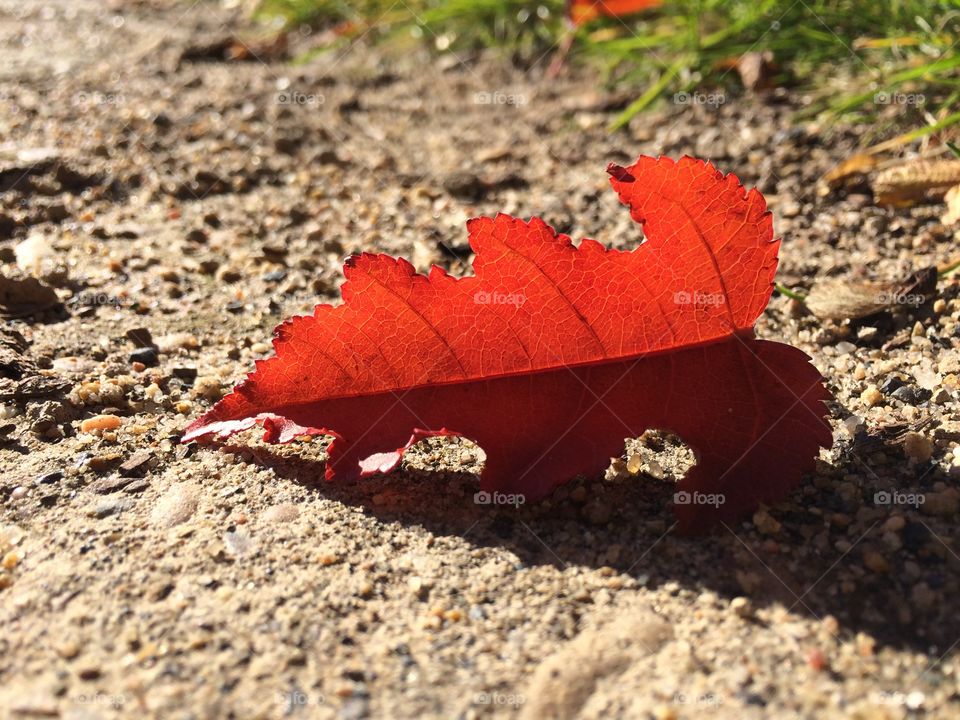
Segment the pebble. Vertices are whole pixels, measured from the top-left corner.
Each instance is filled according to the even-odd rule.
[[[186,521],[195,513],[198,502],[198,489],[193,484],[179,483],[172,486],[157,502],[151,514],[151,519],[154,524],[163,527],[173,527]]]
[[[930,439],[925,435],[916,431],[911,431],[905,434],[903,441],[903,446],[904,452],[908,457],[917,462],[925,462],[929,460],[932,455],[933,449],[933,445]]]
[[[956,514],[960,508],[960,491],[954,488],[949,488],[942,491],[933,493],[927,493],[924,497],[924,502],[919,508],[926,514],[942,517],[951,517]]]
[[[741,597],[735,597],[730,603],[730,610],[737,616],[741,618],[746,619],[753,617],[754,613],[754,608],[751,601],[748,598],[740,596]]]
[[[99,519],[103,519],[118,514],[134,506],[134,501],[129,498],[119,498],[117,499],[107,499],[99,502],[87,511],[87,515]]]
[[[889,532],[899,532],[906,526],[906,522],[902,515],[894,515],[886,520],[883,526],[884,531]]]
[[[865,566],[874,573],[883,574],[889,573],[892,569],[890,564],[883,555],[878,552],[871,550],[866,550],[863,555],[863,561]]]
[[[159,356],[156,348],[151,347],[137,348],[129,354],[128,359],[130,363],[138,363],[146,367],[153,367],[159,365]]]
[[[764,534],[775,534],[779,532],[781,528],[781,523],[774,518],[764,509],[760,509],[754,513],[752,520],[758,531]]]
[[[218,400],[222,397],[223,393],[220,379],[214,376],[201,376],[196,378],[194,384],[193,393],[194,397],[206,399],[212,401]]]
[[[869,407],[873,407],[879,404],[883,400],[883,396],[876,386],[871,384],[861,393],[860,398],[863,403]]]
[[[291,522],[299,517],[300,511],[298,507],[291,503],[284,503],[269,507],[262,515],[264,521],[270,524]]]
[[[100,430],[111,430],[119,428],[121,424],[121,420],[118,416],[110,414],[102,414],[86,419],[81,422],[80,429],[83,432],[92,432]]]
[[[120,475],[130,478],[141,477],[147,473],[152,456],[150,450],[139,450],[131,456],[119,466],[119,471]]]
[[[932,396],[932,391],[927,389],[918,387],[914,385],[905,385],[890,393],[892,397],[910,405],[919,405],[929,400]]]

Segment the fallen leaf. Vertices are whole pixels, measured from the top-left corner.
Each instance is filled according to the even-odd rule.
[[[941,199],[949,189],[960,183],[960,160],[954,159],[938,160],[911,160],[888,168],[878,172],[871,182],[877,204],[882,205],[902,207]]]
[[[618,17],[639,12],[648,9],[657,8],[662,4],[662,0],[568,0],[567,7],[567,14],[572,23],[578,26],[591,21],[601,16]]]
[[[828,280],[816,283],[803,302],[811,312],[819,318],[836,320],[857,319],[900,306],[920,306],[931,298],[936,288],[937,268],[923,268],[902,280],[879,282],[852,282],[848,280]]]
[[[864,179],[879,163],[878,159],[868,154],[858,153],[847,158],[827,172],[820,180],[820,194],[824,195],[844,185],[853,184]]]
[[[806,355],[791,346],[754,339],[753,325],[771,297],[778,247],[763,197],[701,160],[641,157],[632,167],[609,166],[612,185],[644,231],[645,241],[631,252],[610,250],[588,238],[577,246],[537,218],[526,222],[503,214],[468,221],[474,276],[456,279],[437,266],[420,276],[407,260],[365,253],[346,260],[342,306],[317,305],[313,316],[291,318],[275,330],[276,357],[264,360],[234,391],[186,429],[183,442],[206,436],[224,437],[261,423],[267,442],[289,442],[302,435],[331,435],[326,478],[385,473],[398,466],[405,450],[426,436],[459,434],[472,439],[486,451],[481,490],[538,500],[575,475],[599,475],[623,447],[623,437],[636,437],[648,428],[661,428],[682,437],[697,454],[697,464],[678,486],[675,508],[684,530],[702,530],[717,520],[730,521],[783,497],[813,465],[818,447],[832,444],[823,402],[830,397]]]

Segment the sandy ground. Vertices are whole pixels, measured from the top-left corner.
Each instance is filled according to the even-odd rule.
[[[536,507],[489,507],[473,503],[482,452],[466,443],[425,444],[399,473],[353,486],[323,483],[322,446],[268,448],[246,436],[221,449],[179,445],[181,429],[270,352],[270,331],[281,319],[337,299],[341,258],[360,249],[385,251],[469,273],[465,218],[498,211],[541,216],[564,232],[632,248],[639,234],[607,185],[604,168],[642,153],[705,156],[767,194],[783,238],[780,281],[803,292],[820,279],[893,278],[952,258],[955,241],[933,205],[895,212],[874,207],[868,193],[818,196],[814,183],[870,129],[794,122],[801,99],[780,92],[761,100],[703,97],[672,103],[614,136],[603,129],[624,99],[596,89],[589,78],[533,81],[493,57],[387,58],[361,47],[319,54],[308,62],[224,62],[215,44],[233,32],[235,16],[210,3],[105,3],[59,0],[38,4],[0,0],[0,259],[5,277],[35,273],[58,297],[38,292],[3,334],[0,443],[0,716],[81,718],[646,717],[956,717],[960,712],[958,478],[958,296],[956,284],[943,281],[928,302],[853,323],[822,323],[775,296],[757,329],[760,336],[796,344],[812,356],[834,394],[835,446],[789,500],[708,537],[689,540],[672,533],[671,486],[684,452],[656,434],[635,441],[604,478],[579,478]],[[294,37],[297,54],[314,40]],[[91,417],[116,417],[91,430]]]

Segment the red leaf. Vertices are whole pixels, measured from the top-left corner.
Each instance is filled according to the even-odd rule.
[[[574,25],[582,25],[602,15],[609,17],[618,17],[658,7],[662,4],[662,0],[568,0],[567,9],[568,16]]]
[[[645,231],[646,241],[631,252],[614,251],[586,238],[577,247],[537,218],[527,222],[503,215],[468,222],[476,276],[457,279],[436,267],[423,277],[405,260],[365,253],[346,262],[342,306],[318,305],[313,316],[293,318],[276,328],[276,357],[257,363],[256,371],[186,431],[184,442],[212,433],[223,437],[261,422],[268,441],[288,442],[301,434],[333,434],[326,475],[385,472],[397,466],[406,448],[428,435],[463,435],[477,441],[488,452],[481,488],[539,499],[576,474],[597,474],[623,449],[623,440],[653,427],[674,431],[694,449],[699,462],[679,486],[676,509],[684,529],[695,530],[717,520],[734,520],[760,503],[779,500],[813,464],[818,448],[832,443],[823,403],[829,396],[805,354],[789,346],[754,339],[752,327],[771,295],[778,248],[762,195],[703,161],[642,158],[631,168],[608,167],[615,190]]]

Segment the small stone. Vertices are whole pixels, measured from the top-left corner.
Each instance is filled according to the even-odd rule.
[[[872,550],[868,550],[863,553],[863,561],[865,566],[874,573],[883,574],[889,573],[892,569],[888,561],[878,552]]]
[[[863,403],[869,407],[873,407],[879,404],[884,399],[882,394],[875,385],[870,385],[861,393],[860,398]]]
[[[920,508],[925,514],[948,518],[956,515],[960,507],[960,491],[954,488],[949,488],[939,492],[929,493],[924,496],[924,501]]]
[[[863,428],[865,423],[863,418],[856,415],[851,415],[845,419],[844,418],[843,424],[845,431],[851,436],[855,436],[859,430]]]
[[[855,640],[858,655],[862,657],[870,657],[874,656],[876,643],[875,639],[863,633],[857,633]]]
[[[134,454],[119,466],[119,471],[120,475],[130,478],[141,477],[147,472],[153,454],[148,450],[140,450]]]
[[[219,400],[223,394],[220,378],[213,376],[199,376],[194,383],[193,393],[194,397],[206,399],[212,401]]]
[[[753,514],[753,523],[762,534],[767,534],[772,535],[778,533],[781,528],[781,524],[764,509],[760,509]]]
[[[79,656],[81,648],[77,642],[72,640],[67,640],[58,647],[57,650],[58,654],[63,658],[69,660],[73,659]]]
[[[281,523],[290,522],[294,520],[299,516],[300,512],[298,507],[291,503],[284,503],[268,508],[263,514],[263,521],[270,523]]]
[[[3,558],[0,564],[5,570],[12,571],[20,562],[22,558],[22,554],[16,550],[11,550],[3,556]]]
[[[83,432],[89,432],[118,429],[121,424],[121,419],[115,415],[107,414],[94,416],[81,422],[80,429]]]
[[[420,600],[423,601],[427,599],[432,585],[419,576],[412,576],[408,581],[408,586],[412,594]]]
[[[753,617],[754,613],[754,609],[752,603],[748,598],[740,596],[741,597],[735,597],[730,603],[730,610],[737,616],[741,618],[746,619]]]
[[[914,385],[905,385],[892,392],[891,396],[909,405],[919,405],[929,400],[932,396],[932,391],[927,389],[918,387]]]
[[[170,372],[172,376],[188,382],[193,382],[196,378],[198,373],[196,367],[191,367],[181,366],[172,368]]]
[[[929,460],[932,455],[933,449],[933,445],[930,439],[925,435],[919,432],[912,431],[905,434],[903,441],[903,445],[904,453],[911,459],[917,462],[925,462]]]
[[[128,358],[129,362],[134,363],[139,363],[147,367],[153,367],[159,364],[159,357],[157,349],[153,347],[138,348],[129,354]]]
[[[120,513],[134,506],[134,501],[129,498],[120,498],[118,499],[109,499],[101,501],[87,511],[88,516],[99,519],[103,519]]]
[[[81,680],[88,681],[93,681],[99,679],[102,674],[102,669],[97,665],[93,664],[89,664],[78,669],[78,676]]]
[[[151,514],[151,518],[154,524],[163,527],[173,527],[186,521],[192,516],[196,509],[198,502],[198,490],[193,484],[180,483],[172,486],[158,501]]]
[[[899,532],[906,526],[906,522],[903,516],[895,515],[887,519],[883,526],[883,530],[886,532]]]
[[[91,470],[97,473],[101,473],[110,471],[120,463],[121,459],[121,454],[114,452],[108,452],[99,454],[89,458],[87,462],[87,467]]]
[[[118,492],[126,487],[131,482],[131,478],[119,477],[99,478],[88,486],[88,490],[96,494],[106,495]]]
[[[904,701],[907,708],[912,711],[917,711],[921,709],[925,702],[925,696],[923,692],[917,691],[913,691],[908,693]]]
[[[815,672],[822,672],[827,666],[827,659],[823,652],[818,648],[811,648],[806,654],[806,661],[811,670]]]

